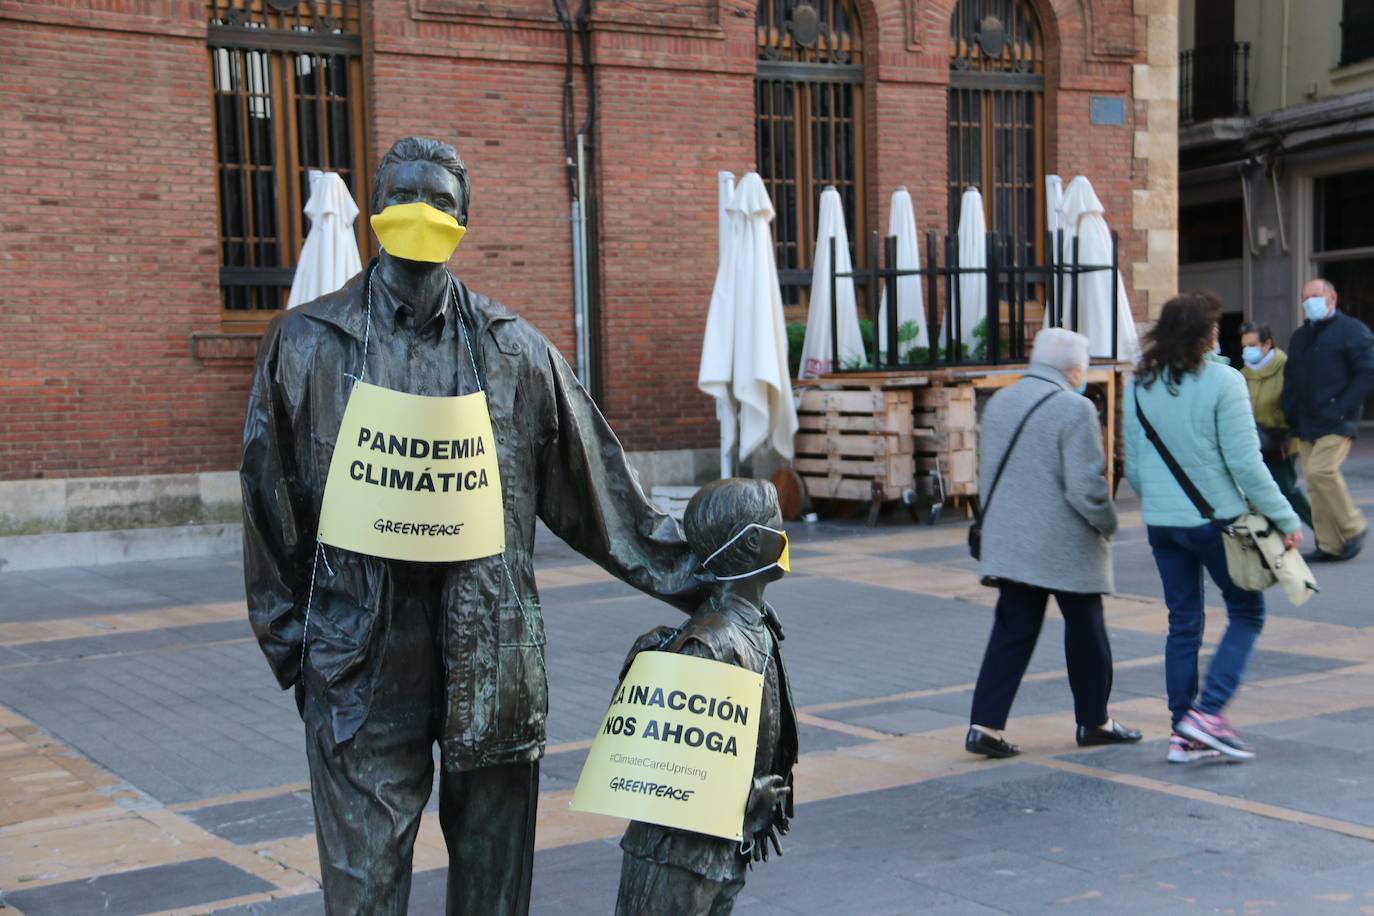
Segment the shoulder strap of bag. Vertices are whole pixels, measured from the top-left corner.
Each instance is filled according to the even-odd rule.
[[[1143,413],[1140,402],[1140,386],[1138,381],[1135,386],[1135,400],[1136,414],[1148,440],[1152,443],[1180,486],[1196,507],[1202,516],[1215,524],[1215,510],[1187,476]]]
[[[988,492],[986,500],[980,501],[982,506],[975,506],[975,515],[979,523],[985,517],[1010,456],[1016,445],[1028,421],[1037,410],[1062,390],[1056,384],[1056,390],[1050,392],[1036,402],[1019,423],[1008,446],[1001,459]]]

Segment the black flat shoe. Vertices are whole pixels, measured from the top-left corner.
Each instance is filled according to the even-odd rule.
[[[1327,552],[1318,548],[1302,556],[1309,565],[1314,564],[1339,562],[1341,557]]]
[[[1366,538],[1367,529],[1347,540],[1343,547],[1338,559],[1344,561],[1351,560],[1358,556],[1361,551]]]
[[[1020,751],[1018,747],[1002,739],[986,733],[975,728],[971,728],[966,735],[965,746],[966,751],[974,754],[996,759],[1010,758],[1019,755]]]
[[[1142,732],[1135,729],[1129,729],[1117,722],[1113,721],[1110,728],[1081,726],[1077,728],[1076,738],[1078,746],[1083,747],[1113,744],[1135,743],[1142,739]]]

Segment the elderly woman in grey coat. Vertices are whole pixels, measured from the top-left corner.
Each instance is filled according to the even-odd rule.
[[[1088,363],[1088,339],[1070,331],[1055,328],[1042,330],[1035,338],[1029,369],[1020,381],[996,394],[985,408],[981,423],[980,501],[982,506],[981,572],[984,582],[999,588],[995,620],[975,690],[966,750],[990,757],[1011,757],[1020,751],[1002,735],[1016,693],[1037,642],[1049,598],[1053,595],[1065,621],[1065,653],[1080,746],[1139,741],[1141,732],[1123,727],[1108,716],[1107,705],[1113,679],[1111,651],[1103,617],[1102,595],[1113,590],[1110,539],[1117,529],[1117,519],[1105,475],[1105,459],[1097,411],[1083,394]]]

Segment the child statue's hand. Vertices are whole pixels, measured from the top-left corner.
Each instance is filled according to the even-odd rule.
[[[758,834],[768,829],[774,822],[776,815],[784,809],[786,800],[791,792],[791,788],[785,784],[783,777],[776,775],[767,775],[756,778],[751,789],[746,812],[745,829],[746,834]]]

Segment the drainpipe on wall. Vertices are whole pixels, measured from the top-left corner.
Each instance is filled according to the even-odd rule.
[[[578,135],[579,194],[583,224],[582,232],[585,347],[587,354],[587,387],[595,401],[603,403],[604,387],[601,331],[602,321],[600,294],[601,280],[599,256],[598,147],[597,90],[595,77],[591,28],[592,0],[583,0],[577,19],[587,104],[586,115]]]
[[[593,233],[595,222],[594,197],[589,188],[589,157],[590,133],[595,123],[596,100],[591,58],[590,16],[592,0],[583,0],[575,21],[568,11],[566,0],[552,0],[565,36],[565,69],[562,106],[562,127],[569,187],[576,371],[579,381],[599,401],[601,392],[599,365],[599,335],[594,333],[599,317],[595,306],[598,283]],[[587,97],[587,113],[580,129],[576,125],[573,75],[577,48],[581,50]]]
[[[578,378],[585,388],[590,386],[590,334],[587,255],[588,249],[588,240],[586,212],[587,203],[585,137],[580,132],[576,137],[577,147],[576,166],[577,174],[576,195],[572,202],[573,240],[573,269],[575,312],[576,358]]]

